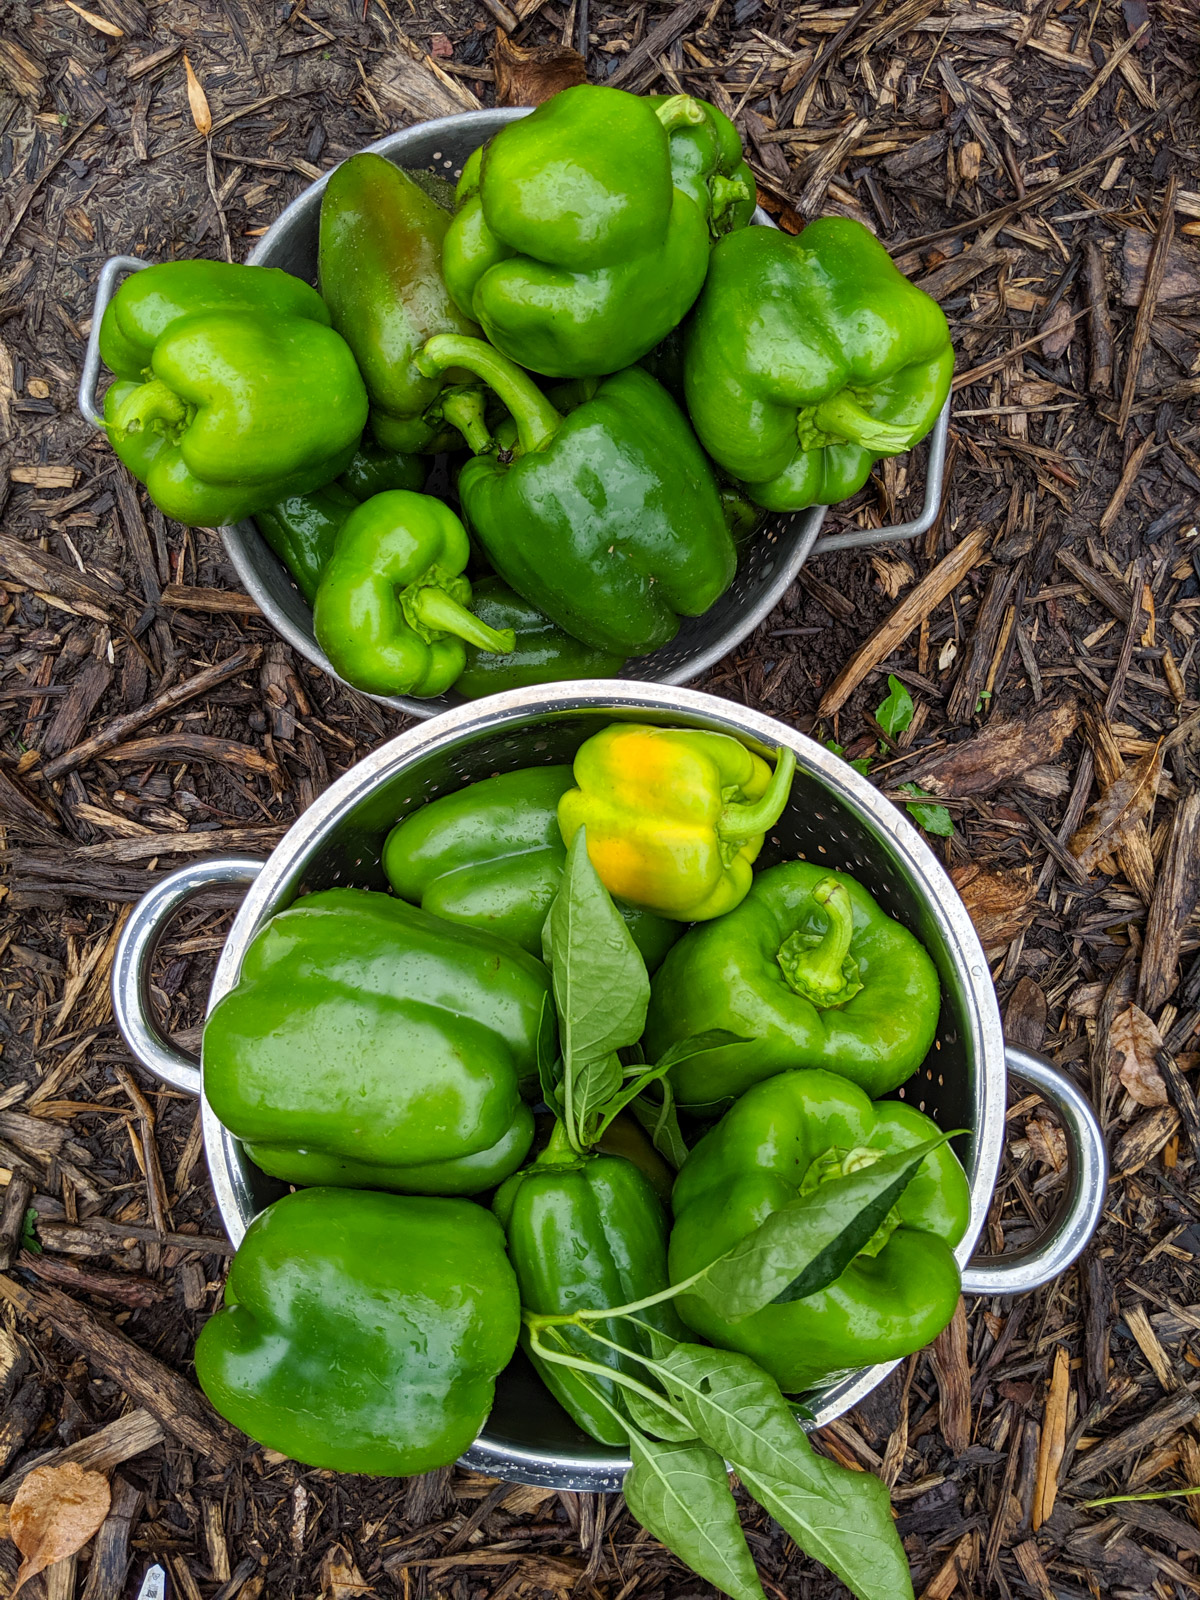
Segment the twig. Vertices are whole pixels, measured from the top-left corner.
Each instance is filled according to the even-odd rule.
[[[1159,223],[1147,262],[1143,292],[1137,313],[1128,356],[1118,415],[1117,430],[1120,436],[1124,435],[1136,397],[1142,360],[1149,343],[1151,328],[1164,278],[1174,232],[1177,179],[1172,173],[1167,182]]]

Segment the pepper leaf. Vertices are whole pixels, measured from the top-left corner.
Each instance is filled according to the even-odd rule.
[[[908,728],[914,715],[914,704],[911,694],[903,683],[890,673],[888,679],[889,693],[876,712],[876,720],[885,733],[893,737]]]
[[[905,807],[909,814],[925,832],[942,837],[951,837],[954,833],[954,825],[949,811],[945,806],[938,804],[921,804],[908,802]],[[907,783],[900,786],[899,793],[923,799],[934,799],[914,783]]]
[[[681,1168],[689,1153],[679,1126],[673,1089],[668,1078],[664,1077],[657,1081],[657,1098],[646,1090],[653,1090],[654,1085],[641,1084],[641,1090],[631,1103],[630,1110],[650,1137],[655,1149],[676,1170]]]
[[[887,1490],[876,1477],[841,1467],[816,1454],[775,1381],[747,1356],[682,1342],[661,1358],[659,1374],[676,1408],[683,1412],[701,1439],[734,1465],[745,1487],[783,1527],[807,1555],[822,1562],[861,1600],[903,1600],[913,1594],[908,1564],[891,1518]]]
[[[925,1157],[954,1135],[943,1134],[824,1183],[775,1212],[712,1264],[690,1292],[699,1294],[727,1320],[739,1321],[773,1303],[787,1303],[812,1295],[835,1281],[866,1245],[916,1173]]]
[[[554,1007],[551,997],[548,993],[543,999],[539,1022],[536,1046],[537,1069],[542,1096],[546,1103],[557,1115],[561,1116],[562,1100],[559,1065],[555,1049]]]
[[[695,1428],[687,1423],[680,1423],[671,1412],[644,1397],[639,1391],[627,1388],[622,1390],[622,1403],[633,1422],[645,1432],[672,1442],[698,1442]]]
[[[765,1600],[729,1485],[725,1463],[717,1452],[701,1444],[659,1443],[631,1428],[630,1435],[632,1465],[624,1480],[624,1495],[629,1509],[641,1524],[701,1576],[736,1600]]]

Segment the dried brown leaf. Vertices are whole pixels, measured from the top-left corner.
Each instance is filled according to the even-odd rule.
[[[1136,827],[1149,812],[1154,802],[1163,759],[1162,744],[1160,740],[1155,747],[1102,791],[1100,798],[1089,810],[1082,825],[1071,838],[1068,847],[1085,871],[1092,872],[1129,841]]]
[[[1025,1125],[1024,1132],[1034,1158],[1044,1166],[1055,1171],[1062,1171],[1068,1159],[1065,1135],[1057,1125],[1038,1118],[1031,1118]]]
[[[109,37],[118,38],[124,37],[124,30],[104,17],[85,9],[71,0],[64,0],[68,7],[93,28]]]
[[[84,1470],[75,1462],[60,1466],[37,1467],[27,1475],[10,1506],[9,1535],[23,1557],[13,1592],[14,1596],[26,1581],[52,1564],[78,1552],[98,1530],[110,1510],[111,1497],[108,1482],[100,1472]]]
[[[1079,705],[1071,696],[1046,703],[1024,716],[991,719],[981,732],[923,759],[904,776],[940,798],[986,795],[1017,779],[1031,768],[1045,765],[1057,756],[1079,721]],[[939,670],[948,664],[951,640],[938,658]]]
[[[570,47],[559,45],[524,47],[518,45],[498,29],[493,61],[496,78],[496,99],[498,105],[538,105],[564,89],[587,82],[586,65],[581,55]]]
[[[373,1592],[362,1576],[351,1553],[343,1544],[333,1544],[321,1559],[319,1574],[321,1600],[353,1600],[357,1597],[368,1595]]]
[[[188,102],[196,129],[201,136],[206,137],[212,132],[212,115],[206,95],[185,51],[183,58],[186,74]]]
[[[1006,945],[1027,927],[1032,918],[1036,889],[1024,875],[1019,872],[984,868],[975,862],[952,869],[951,876],[987,951]]]
[[[1122,1085],[1134,1100],[1146,1107],[1166,1106],[1168,1102],[1166,1086],[1157,1064],[1157,1053],[1163,1049],[1163,1041],[1153,1021],[1137,1005],[1130,1005],[1115,1017],[1110,1035],[1110,1044],[1114,1058],[1122,1058],[1116,1064],[1117,1074]]]

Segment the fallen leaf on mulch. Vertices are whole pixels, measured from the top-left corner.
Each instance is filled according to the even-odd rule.
[[[1067,1161],[1067,1148],[1065,1136],[1061,1128],[1054,1124],[1039,1118],[1031,1118],[1025,1125],[1024,1132],[1034,1158],[1045,1166],[1055,1171],[1062,1171]]]
[[[14,1596],[25,1582],[54,1563],[78,1552],[95,1534],[107,1516],[111,1502],[108,1482],[101,1473],[82,1469],[78,1464],[70,1463],[62,1466],[34,1468],[23,1481],[10,1506],[9,1535],[23,1557],[13,1592]]]
[[[1032,918],[1036,889],[1023,874],[1013,871],[988,869],[972,863],[952,869],[951,877],[972,919],[986,953],[1008,944],[1027,927]]]
[[[356,1597],[371,1594],[371,1588],[365,1581],[352,1556],[345,1546],[335,1543],[323,1556],[319,1570],[319,1578],[321,1586],[321,1600],[352,1600]]]
[[[498,105],[538,105],[564,89],[587,82],[587,70],[583,58],[575,49],[560,45],[520,47],[498,30],[493,62],[496,78],[496,99]]]
[[[1137,1005],[1131,1005],[1115,1017],[1110,1035],[1110,1043],[1114,1056],[1123,1058],[1117,1063],[1117,1074],[1122,1085],[1134,1100],[1146,1107],[1165,1106],[1168,1102],[1166,1086],[1157,1064],[1157,1052],[1163,1049],[1163,1041],[1153,1021]]]
[[[206,95],[192,66],[186,51],[183,57],[186,75],[187,95],[190,109],[197,132],[206,138],[212,131],[212,115]]]
[[[1068,848],[1088,873],[1099,867],[1108,872],[1115,870],[1110,859],[1128,840],[1133,830],[1145,817],[1154,803],[1163,759],[1162,740],[1155,747],[1102,791],[1100,798],[1089,810],[1081,826],[1069,840]]]

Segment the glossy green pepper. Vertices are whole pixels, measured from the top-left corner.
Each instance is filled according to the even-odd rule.
[[[965,1234],[971,1210],[967,1177],[947,1144],[929,1153],[868,1245],[830,1286],[805,1298],[767,1307],[738,1322],[728,1321],[698,1297],[683,1293],[676,1302],[683,1321],[714,1344],[751,1356],[789,1393],[800,1392],[829,1375],[905,1356],[930,1342],[950,1320],[960,1295],[960,1274],[952,1251]],[[672,1283],[697,1272],[776,1212],[822,1183],[939,1135],[931,1119],[903,1102],[874,1103],[855,1085],[822,1070],[787,1071],[748,1090],[690,1153],[672,1190],[675,1219],[668,1252]]]
[[[530,1167],[513,1175],[500,1188],[492,1205],[505,1230],[523,1305],[529,1311],[552,1314],[631,1304],[667,1288],[667,1224],[664,1211],[646,1175],[621,1155],[573,1155],[558,1125],[548,1146]],[[589,1376],[585,1386],[569,1370],[531,1357],[547,1387],[571,1417],[592,1438],[609,1445],[626,1445],[628,1435],[592,1396],[587,1385],[593,1384],[617,1410],[625,1411],[620,1385],[613,1381]],[[578,1329],[567,1327],[559,1330],[572,1352],[645,1381],[645,1370],[634,1359],[603,1347]],[[602,1335],[650,1355],[652,1334],[624,1319],[593,1324]],[[671,1339],[684,1336],[673,1304],[669,1300],[639,1313],[639,1320]]]
[[[322,576],[314,604],[314,632],[337,674],[355,687],[379,695],[435,696],[450,688],[465,667],[465,640],[482,649],[506,653],[514,648],[513,632],[491,629],[468,610],[472,586],[462,574],[471,553],[465,528],[447,505],[432,496],[392,490],[374,496],[350,512],[337,535],[334,549]]]
[[[762,847],[765,831],[778,820],[788,801],[796,757],[787,747],[779,750],[774,771],[737,740],[724,734],[617,722],[588,739],[576,754],[573,770],[576,786],[565,791],[558,805],[558,824],[566,846],[585,825],[589,859],[609,893],[666,918],[686,923],[720,917],[744,898],[751,886],[752,865]]]
[[[933,1042],[939,1020],[940,998],[938,972],[923,946],[852,877],[813,863],[794,861],[758,873],[746,897],[734,911],[685,935],[670,954],[654,980],[646,1030],[647,1057],[657,1060],[672,1043],[710,1029],[724,1029],[748,1041],[682,1063],[671,1074],[679,1103],[695,1110],[724,1104],[754,1083],[790,1067],[822,1067],[853,1081],[874,1097],[901,1085],[922,1063]]]
[[[632,367],[602,382],[564,418],[525,373],[481,342],[445,336],[430,341],[418,362],[432,371],[453,364],[468,368],[494,389],[513,416],[496,434],[501,451],[478,456],[463,467],[458,485],[464,516],[496,571],[511,587],[571,635],[596,648],[628,656],[646,654],[673,639],[681,616],[699,616],[727,589],[737,562],[712,471],[680,409],[644,369]]]
[[[351,352],[342,338],[319,319],[251,310],[200,311],[173,320],[154,344],[147,381],[114,383],[105,397],[106,426],[113,449],[165,514],[191,526],[230,524],[288,497],[321,487],[346,469],[366,420],[367,396]]]
[[[430,1163],[453,1163],[488,1152],[479,1188],[490,1187],[520,1162],[533,1131],[519,1095],[519,1082],[536,1076],[536,1043],[550,977],[540,961],[476,928],[456,928],[388,894],[337,888],[308,895],[271,919],[246,952],[237,985],[212,1008],[204,1033],[205,1093],[214,1111],[263,1169],[290,1182],[332,1181],[336,1163],[346,1164],[346,1182],[361,1182],[363,1164],[377,1171],[376,1187],[409,1188],[408,1169],[419,1169],[411,1185],[421,1191],[431,1186]],[[452,1192],[462,1192],[462,1169],[451,1167]]]
[[[518,1288],[494,1216],[469,1201],[312,1189],[281,1198],[255,1217],[235,1255],[225,1288],[224,1305],[203,1327],[195,1351],[197,1378],[216,1409],[253,1439],[307,1466],[396,1478],[448,1465],[470,1447],[491,1410],[495,1380],[515,1351],[520,1315]]]
[[[749,224],[756,206],[756,184],[745,158],[740,137],[732,121],[712,104],[698,99],[691,102],[703,113],[700,121],[677,120],[668,129],[673,184],[689,196],[701,211],[714,238]],[[673,97],[649,95],[648,102],[653,108],[670,108]]]
[[[396,894],[447,920],[485,929],[509,940],[534,955],[541,954],[543,925],[560,883],[567,853],[559,832],[556,811],[561,796],[574,782],[570,766],[547,766],[499,774],[422,805],[393,828],[384,844],[383,867]],[[681,931],[677,924],[634,908],[618,905],[649,971],[655,970]]]
[[[322,197],[319,242],[319,280],[335,327],[348,342],[360,366],[371,401],[371,427],[379,443],[390,450],[434,452],[459,446],[457,426],[476,438],[482,423],[482,397],[458,391],[453,373],[430,378],[415,367],[414,356],[434,333],[478,334],[478,327],[452,302],[441,276],[441,250],[451,216],[400,168],[378,154],[356,154],[333,171]]]
[[[467,645],[467,665],[453,687],[465,698],[473,699],[512,688],[583,678],[608,678],[617,676],[626,661],[622,655],[586,645],[561,629],[532,604],[515,593],[502,579],[492,576],[473,583],[472,610],[481,621],[498,631],[511,630],[515,637],[514,651],[504,654],[482,651],[472,645]]]
[[[465,168],[459,187],[460,208],[445,239],[443,266],[448,289],[463,313],[478,321],[495,347],[527,368],[551,376],[601,375],[627,367],[656,344],[687,312],[704,282],[709,248],[707,215],[684,188],[674,186],[669,131],[680,125],[710,125],[700,103],[680,94],[654,105],[645,98],[601,86],[578,85],[553,96],[529,115],[507,124]]]
[[[949,392],[954,360],[946,319],[936,302],[904,277],[869,230],[850,219],[827,217],[812,222],[796,237],[773,229],[753,228],[730,234],[714,246],[708,278],[685,334],[684,376],[687,407],[702,444],[724,470],[745,483],[753,500],[770,510],[787,511],[843,500],[863,486],[876,459],[910,450],[932,428]]]
[[[339,485],[360,502],[382,492],[393,490],[421,491],[428,475],[429,461],[420,455],[383,447],[364,437],[349,464],[338,480]]]

